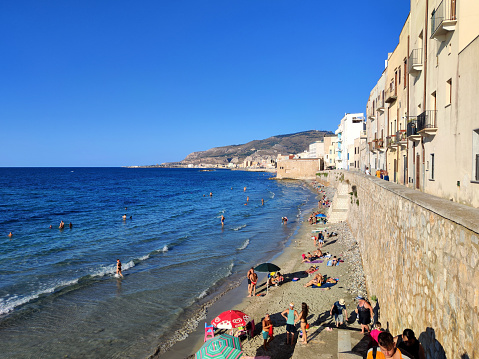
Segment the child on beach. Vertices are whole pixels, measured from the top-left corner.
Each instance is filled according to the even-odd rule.
[[[270,320],[269,314],[265,314],[265,316],[263,320],[262,321],[262,334],[264,341],[263,346],[266,352],[269,347],[269,343],[274,339],[273,332],[273,326]]]

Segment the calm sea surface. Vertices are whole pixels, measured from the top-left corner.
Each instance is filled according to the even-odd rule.
[[[185,320],[184,313],[202,298],[213,293],[227,281],[237,280],[245,275],[248,268],[270,258],[281,249],[297,228],[301,213],[309,209],[315,200],[312,192],[299,183],[280,183],[268,179],[273,175],[266,173],[220,170],[206,172],[194,169],[57,168],[0,168],[0,352],[3,358],[81,358],[143,358],[153,353],[160,343],[171,335],[171,331]],[[116,258],[123,262],[123,279],[115,278]],[[281,225],[281,216],[287,216],[289,220],[286,226]],[[58,225],[62,219],[65,223],[65,230],[59,230]],[[221,214],[226,217],[224,229],[220,223]],[[13,234],[12,240],[7,237],[11,230]],[[126,213],[128,220],[121,219]]]

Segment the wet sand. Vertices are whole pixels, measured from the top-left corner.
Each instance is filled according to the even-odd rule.
[[[286,345],[285,319],[281,316],[281,312],[288,308],[290,302],[294,302],[298,314],[301,310],[301,303],[305,302],[309,307],[308,323],[312,326],[309,332],[313,333],[316,327],[334,327],[333,318],[329,316],[329,311],[333,303],[343,297],[346,302],[348,313],[356,307],[354,298],[358,295],[367,296],[359,251],[346,223],[312,225],[308,222],[309,212],[304,217],[297,234],[285,250],[270,261],[281,267],[281,272],[285,277],[285,282],[277,287],[270,287],[267,295],[262,296],[248,297],[246,280],[238,287],[228,292],[208,309],[205,321],[210,322],[217,315],[223,311],[230,309],[236,309],[245,312],[254,319],[256,326],[255,337],[249,340],[243,340],[242,345],[244,355],[251,356],[267,355],[275,359],[291,358],[295,346]],[[338,266],[332,267],[326,265],[327,259],[320,263],[313,263],[321,268],[314,274],[320,273],[332,278],[339,278],[339,282],[329,289],[317,288],[305,288],[304,284],[313,278],[303,272],[313,264],[301,263],[302,259],[300,254],[315,251],[314,241],[310,239],[313,229],[324,228],[329,232],[337,232],[338,236],[326,238],[322,250],[340,258],[345,261]],[[167,352],[161,355],[161,359],[192,357],[203,343],[204,325],[201,320],[198,329],[185,340],[176,344]],[[261,321],[266,313],[269,313],[274,327],[274,340],[270,343],[267,352],[263,348],[263,339],[261,333]],[[259,273],[257,294],[266,294],[266,279],[264,273]],[[318,197],[324,194],[331,200],[334,195],[334,190],[330,188],[323,188],[324,193],[318,193]],[[299,277],[298,281],[291,280]],[[299,323],[295,326],[299,329]],[[316,193],[316,188],[312,187]]]

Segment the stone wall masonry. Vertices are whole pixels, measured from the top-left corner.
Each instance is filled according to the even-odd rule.
[[[348,223],[360,247],[369,296],[376,295],[381,307],[381,323],[394,335],[400,334],[406,328],[413,329],[426,351],[427,358],[479,358],[479,210],[373,177],[356,172],[338,171],[324,171],[316,179],[321,183],[336,186],[340,183],[347,183],[349,187],[350,203]]]

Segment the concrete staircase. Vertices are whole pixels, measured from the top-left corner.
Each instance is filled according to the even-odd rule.
[[[351,352],[353,346],[359,342],[363,336],[358,334],[358,332],[349,330],[342,330],[334,329],[328,332],[327,327],[319,326],[321,327],[313,328],[308,333],[308,343],[306,346],[298,342],[302,339],[299,339],[296,345],[291,359],[358,359],[363,357]]]
[[[337,223],[342,222],[347,220],[348,210],[350,203],[350,196],[348,192],[348,185],[344,183],[339,183],[331,206],[329,212],[329,216],[328,223]]]

